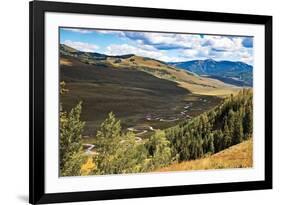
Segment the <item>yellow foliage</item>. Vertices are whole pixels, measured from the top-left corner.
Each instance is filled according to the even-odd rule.
[[[66,83],[63,81],[61,81],[60,84],[60,94],[62,95],[69,91],[70,90],[66,89]]]
[[[92,158],[90,157],[89,157],[86,162],[87,163],[82,164],[80,171],[82,176],[86,176],[90,174],[90,173],[96,169],[96,167],[95,163],[94,163]]]

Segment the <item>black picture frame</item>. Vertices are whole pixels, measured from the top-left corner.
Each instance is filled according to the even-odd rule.
[[[145,197],[207,193],[238,191],[268,189],[272,188],[272,16],[238,14],[207,12],[146,8],[85,4],[39,1],[34,1],[30,3],[29,11],[30,13],[30,78],[30,109],[30,140],[29,149],[30,153],[29,178],[29,203],[35,204],[82,201],[101,200]],[[111,190],[101,191],[94,191],[63,193],[46,193],[45,190],[44,139],[45,125],[44,127],[45,111],[45,95],[44,62],[45,64],[44,53],[44,19],[45,12],[52,12],[92,14],[116,16],[144,17],[169,19],[195,20],[200,21],[238,23],[255,24],[264,25],[265,29],[265,84],[265,165],[265,180],[261,181],[253,181],[229,183],[205,184],[175,186]]]

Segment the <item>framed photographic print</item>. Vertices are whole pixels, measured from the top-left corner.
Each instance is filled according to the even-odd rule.
[[[30,3],[30,204],[43,203],[67,202],[175,195],[265,189],[272,189],[272,17],[268,16],[130,7],[34,1]]]

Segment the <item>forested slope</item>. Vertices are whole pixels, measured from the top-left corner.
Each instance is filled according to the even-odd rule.
[[[117,119],[113,113],[109,113],[108,117],[101,125],[97,133],[95,140],[95,154],[86,156],[82,153],[81,134],[83,127],[83,123],[80,119],[82,105],[80,104],[69,113],[61,110],[60,143],[61,162],[60,164],[62,176],[88,175],[95,174],[111,174],[149,172],[180,162],[202,158],[213,154],[251,138],[252,134],[253,121],[252,116],[253,111],[252,102],[252,89],[245,89],[240,91],[237,95],[226,98],[216,107],[192,119],[184,121],[178,125],[168,129],[162,130],[157,130],[147,139],[141,140],[132,132],[126,132],[122,131],[121,122]]]
[[[252,136],[253,118],[252,93],[252,89],[244,89],[235,96],[232,95],[224,100],[221,104],[217,106],[213,109],[196,117],[189,121],[184,122],[172,128],[165,130],[166,137],[170,141],[171,145],[172,155],[176,157],[180,161],[195,159],[199,158],[208,153],[216,153],[226,148],[239,143],[247,139]]]

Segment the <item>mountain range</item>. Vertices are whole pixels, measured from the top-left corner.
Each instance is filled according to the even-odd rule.
[[[242,62],[224,61],[216,61],[212,59],[207,59],[205,60],[196,60],[181,62],[173,62],[167,63],[170,65],[187,70],[188,71],[201,76],[206,76],[208,77],[217,79],[229,84],[233,84],[237,86],[252,86],[253,82],[253,68],[252,66]]]
[[[103,54],[91,52],[83,52],[68,46],[64,44],[60,44],[60,64],[65,65],[69,67],[73,65],[77,64],[77,60],[92,69],[97,68],[107,68],[116,69],[121,71],[125,69],[135,71],[139,71],[147,73],[158,78],[170,81],[176,82],[178,86],[186,89],[193,93],[201,94],[206,95],[228,95],[236,91],[238,87],[234,86],[219,79],[216,79],[205,76],[200,76],[195,73],[168,63],[154,59],[146,57],[139,56],[132,54],[114,56]],[[80,75],[85,72],[81,72]],[[85,76],[86,78],[89,76]]]
[[[245,63],[237,61],[238,62],[228,61],[216,61],[212,59],[200,60],[196,60],[181,62],[171,62],[167,63],[162,61],[145,57],[140,57],[133,54],[122,55],[116,56],[112,56],[98,53],[86,52],[80,51],[63,44],[60,44],[60,54],[68,56],[72,56],[80,59],[80,61],[84,63],[89,64],[104,66],[115,66],[138,67],[143,67],[144,70],[148,71],[151,66],[157,69],[163,67],[167,68],[172,67],[179,68],[185,70],[190,74],[216,79],[228,84],[231,84],[237,86],[247,86],[251,87],[253,84],[253,67]],[[165,71],[161,69],[162,75]]]

